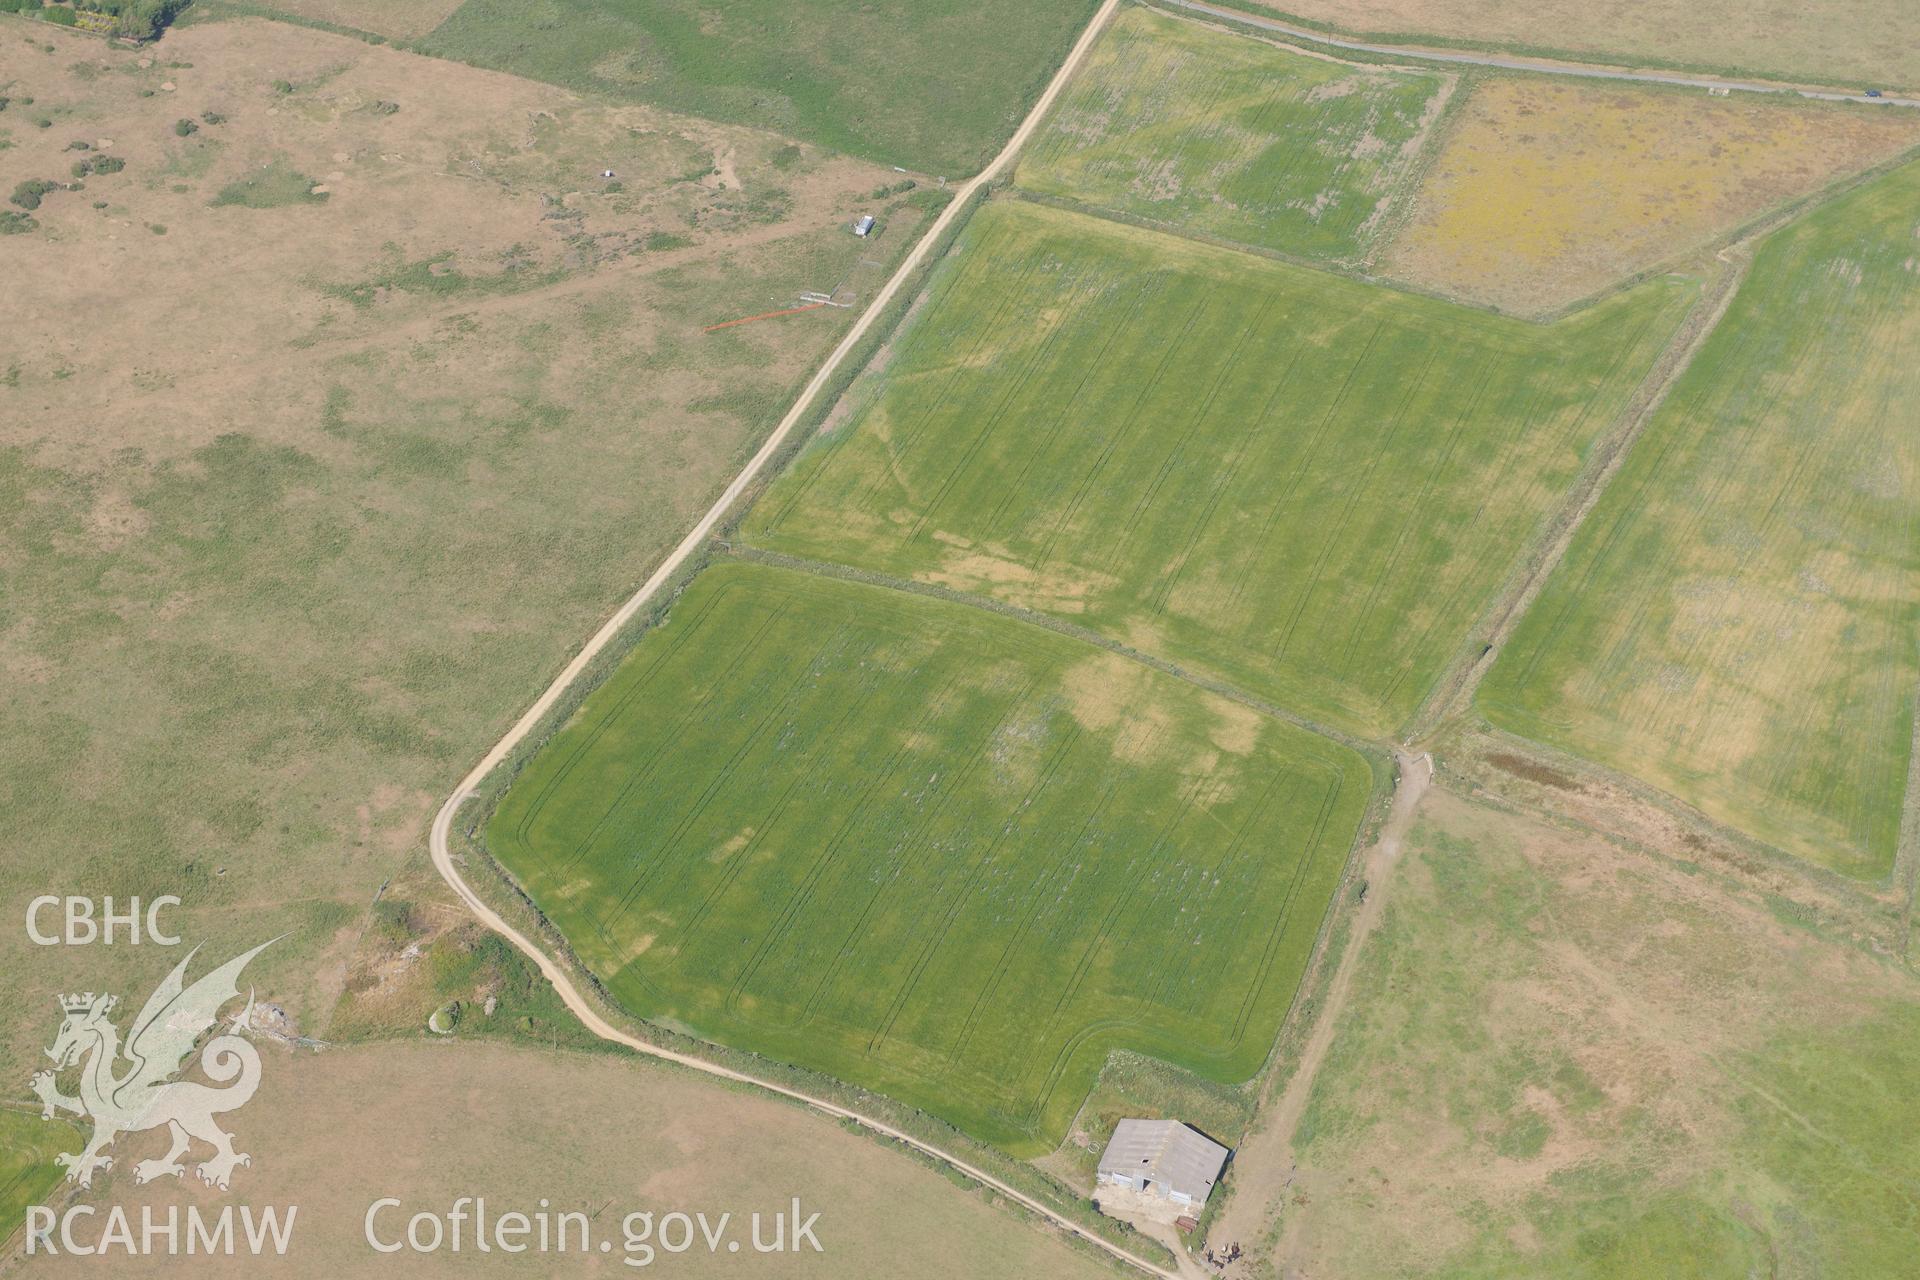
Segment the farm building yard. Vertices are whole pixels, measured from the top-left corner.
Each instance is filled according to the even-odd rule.
[[[1454,87],[1451,77],[1400,72],[1302,54],[1143,8],[1128,8],[1115,19],[1021,161],[1016,180],[1025,190],[1090,203],[1160,223],[1301,256],[1349,261],[1363,257]]]
[[[587,965],[632,1012],[894,1096],[1019,1155],[1054,1148],[1113,1048],[1132,1047],[1214,1080],[1241,1081],[1261,1068],[1306,962],[1374,784],[1360,754],[1097,647],[966,605],[762,565],[728,562],[707,570],[514,782],[486,826],[487,848],[524,883]]]
[[[1695,293],[1692,279],[1662,278],[1553,326],[1536,326],[1015,199],[982,208],[933,282],[928,303],[885,362],[850,392],[851,411],[775,484],[744,525],[749,540],[764,547],[972,591],[1075,621],[1145,651],[1210,671],[1286,708],[1367,735],[1385,735],[1408,718],[1573,479],[1590,444],[1611,428]]]

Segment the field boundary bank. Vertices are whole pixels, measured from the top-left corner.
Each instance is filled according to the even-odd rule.
[[[1454,45],[1415,43],[1383,38],[1363,39],[1286,20],[1195,0],[1141,0],[1152,5],[1183,9],[1316,45],[1380,57],[1401,58],[1452,66],[1469,66],[1604,81],[1622,81],[1852,103],[1864,105],[1920,109],[1920,99],[1900,92],[1871,98],[1863,92],[1843,90],[1830,83],[1809,82],[1757,73],[1729,75],[1680,67],[1660,69],[1656,63],[1601,64],[1550,52],[1496,52],[1464,42]]]
[[[1867,883],[1792,854],[1726,824],[1652,784],[1603,763],[1505,729],[1479,718],[1470,723],[1453,722],[1435,733],[1442,750],[1437,759],[1448,765],[1447,776],[1459,782],[1452,790],[1477,800],[1496,798],[1503,804],[1557,826],[1597,836],[1639,853],[1676,862],[1694,859],[1650,843],[1617,825],[1573,815],[1531,801],[1513,790],[1472,775],[1463,767],[1466,762],[1483,763],[1496,750],[1619,791],[1639,805],[1687,829],[1716,839],[1732,852],[1755,862],[1755,868],[1716,858],[1713,864],[1750,890],[1784,895],[1781,886],[1766,883],[1762,872],[1775,873],[1792,886],[1883,920],[1898,916],[1903,904]]]
[[[1589,293],[1545,311],[1523,312],[1421,286],[1409,280],[1374,273],[1372,259],[1312,259],[1066,196],[1031,191],[1015,184],[998,191],[999,196],[1258,258],[1297,269],[1334,275],[1362,285],[1515,321],[1548,328],[1662,276],[1700,269],[1700,265],[1764,238],[1824,206],[1908,164],[1920,164],[1920,144],[1879,162],[1838,176],[1826,184],[1759,211],[1743,221],[1671,253]],[[1469,85],[1454,93],[1443,115],[1422,143],[1422,160],[1395,194],[1398,221],[1410,216],[1419,185],[1445,145],[1444,128],[1456,121],[1473,91]]]
[[[1667,368],[1668,374],[1629,432],[1615,431],[1598,449],[1615,448],[1604,472],[1578,478],[1558,516],[1489,607],[1482,619],[1498,619],[1489,626],[1476,627],[1454,661],[1467,669],[1447,671],[1406,727],[1408,741],[1437,734],[1449,717],[1467,712],[1473,695],[1504,642],[1534,602],[1546,581],[1639,437],[1731,307],[1762,243],[1812,212],[1908,164],[1920,162],[1920,147],[1911,148],[1892,158],[1843,177],[1758,216],[1731,232],[1663,265],[1647,269],[1621,284],[1573,304],[1576,309],[1675,268],[1681,261],[1708,259],[1723,264],[1723,270],[1708,283],[1643,381],[1641,392]],[[1590,500],[1578,512],[1570,509],[1590,485],[1595,487]],[[1710,320],[1689,336],[1707,306],[1714,308]],[[1682,344],[1690,344],[1677,367],[1668,365]],[[1480,655],[1471,653],[1475,639],[1489,647]],[[1915,842],[1920,846],[1920,813],[1915,813]],[[1920,715],[1916,715],[1915,743],[1920,748]],[[1909,788],[1909,804],[1920,799],[1920,792]],[[1622,418],[1636,416],[1631,400]],[[1560,521],[1573,521],[1563,531]]]
[[[1398,179],[1381,197],[1387,204],[1364,243],[1360,269],[1366,279],[1375,279],[1376,269],[1416,216],[1420,196],[1466,115],[1469,106],[1479,91],[1483,77],[1475,68],[1453,69],[1414,68],[1410,73],[1442,76],[1444,102],[1419,139],[1418,147]],[[1252,38],[1260,37],[1225,24],[1210,24],[1229,34]]]
[[[1552,525],[1483,617],[1489,624],[1475,628],[1446,673],[1404,729],[1405,741],[1432,740],[1453,721],[1473,714],[1474,697],[1514,631],[1529,612],[1633,448],[1732,307],[1764,242],[1818,209],[1908,164],[1920,164],[1920,146],[1837,180],[1754,219],[1734,233],[1711,257],[1726,266],[1685,318],[1647,378],[1664,377],[1652,398],[1637,412],[1629,429],[1614,432],[1613,450],[1598,473],[1579,479]],[[1920,689],[1915,690],[1912,706],[1915,715],[1899,830],[1892,864],[1883,880],[1840,879],[1851,894],[1885,905],[1891,892],[1910,924],[1902,956],[1911,955],[1911,925],[1920,909]],[[1578,755],[1570,757],[1595,768],[1644,799],[1754,851],[1824,882],[1837,873],[1757,837],[1710,818],[1682,798],[1624,772]],[[1482,725],[1538,750],[1565,755],[1559,749],[1491,725],[1481,714]],[[1712,305],[1712,315],[1702,321],[1702,308]]]
[[[1623,411],[1619,424],[1596,446],[1595,453],[1532,548],[1518,566],[1405,728],[1405,740],[1416,741],[1432,736],[1446,720],[1469,709],[1479,687],[1517,625],[1524,618],[1643,433],[1730,308],[1750,265],[1750,255],[1743,252],[1741,262],[1728,263],[1692,306]]]
[[[1069,197],[1036,192],[1014,185],[1001,192],[1003,197],[1233,253],[1240,253],[1295,269],[1337,276],[1362,286],[1457,307],[1521,323],[1548,325],[1567,317],[1559,313],[1541,317],[1512,312],[1481,301],[1466,299],[1419,287],[1407,281],[1371,274],[1362,261],[1336,259],[1311,259],[1268,247],[1254,245],[1174,223],[1162,221]],[[1604,293],[1580,300],[1567,314],[1642,280],[1637,278],[1625,286],[1611,286]]]
[[[423,56],[410,38],[394,37],[371,31],[243,0],[193,0],[173,25],[214,22],[251,18],[315,30],[372,45],[386,46],[401,51]],[[198,10],[198,17],[188,17]]]
[[[1678,272],[1711,258],[1726,262],[1724,255],[1762,239],[1910,163],[1920,162],[1920,145],[1912,146],[1893,156],[1851,172],[1842,173],[1821,186],[1786,199],[1708,237],[1641,268],[1627,276],[1537,318],[1546,324],[1567,318],[1610,297],[1633,288],[1657,276]]]
[[[1357,69],[1385,71],[1407,74],[1436,74],[1435,67],[1382,62],[1373,57],[1358,59],[1341,55],[1345,53],[1372,51],[1345,48],[1325,39],[1310,42],[1327,48],[1302,48],[1299,44],[1289,42],[1290,33],[1266,28],[1256,31],[1233,25],[1240,19],[1228,16],[1236,12],[1223,9],[1213,13],[1194,6],[1180,6],[1189,12],[1174,12],[1168,0],[1130,0],[1139,7],[1158,11],[1164,16],[1223,33],[1254,40],[1295,55],[1331,62]],[[1456,79],[1463,73],[1452,73]]]
[[[812,376],[767,438],[704,514],[642,584],[588,640],[526,711],[469,771],[438,809],[429,832],[429,852],[435,869],[477,920],[528,957],[587,1030],[602,1040],[730,1082],[757,1088],[806,1105],[907,1147],[1011,1201],[1123,1265],[1165,1280],[1180,1280],[1181,1272],[1164,1268],[1099,1235],[1063,1213],[932,1142],[826,1098],[647,1041],[611,1024],[578,989],[566,969],[489,905],[463,878],[449,843],[456,814],[488,778],[542,722],[575,682],[707,544],[707,538],[773,461],[846,360],[950,228],[1022,150],[1122,1],[1104,0],[996,158],[957,191]]]
[[[1306,967],[1260,1071],[1245,1083],[1253,1092],[1253,1105],[1235,1156],[1263,1125],[1269,1103],[1298,1070],[1324,1013],[1333,977],[1353,944],[1354,917],[1369,894],[1355,889],[1371,884],[1369,861],[1403,799],[1408,767],[1423,757],[1406,745],[1383,746],[1388,773],[1384,789],[1377,786],[1322,919]],[[1203,1245],[1214,1240],[1214,1224],[1227,1211],[1240,1183],[1235,1178],[1236,1162],[1230,1162],[1190,1237]]]
[[[1257,41],[1308,58],[1325,58],[1362,69],[1447,76],[1454,82],[1442,111],[1421,141],[1419,154],[1388,198],[1393,205],[1358,259],[1311,259],[1076,199],[1015,188],[1011,194],[1041,204],[1301,267],[1341,275],[1363,284],[1541,325],[1556,324],[1659,276],[1672,273],[1773,230],[1907,163],[1920,162],[1920,145],[1852,172],[1841,173],[1814,189],[1797,194],[1670,252],[1578,297],[1539,311],[1513,310],[1474,298],[1459,296],[1374,271],[1381,251],[1414,214],[1416,197],[1487,71],[1582,78],[1625,79],[1651,87],[1684,90],[1723,83],[1708,76],[1699,80],[1658,76],[1615,75],[1613,68],[1574,62],[1536,66],[1509,66],[1436,52],[1448,62],[1425,65],[1347,59],[1273,38],[1278,34],[1354,52],[1390,56],[1398,50],[1419,58],[1419,45],[1368,45],[1331,30],[1316,34],[1310,25],[1295,26],[1196,0],[1129,0],[1133,4],[1228,35]],[[1920,98],[1867,98],[1842,92],[1807,92],[1789,82],[1747,85],[1726,83],[1755,93],[1859,104],[1920,107]],[[1462,51],[1478,51],[1468,42],[1459,42]]]
[[[1891,889],[1903,898],[1902,909],[1905,928],[1901,942],[1901,958],[1911,965],[1914,928],[1920,917],[1920,687],[1916,687],[1913,699],[1909,705],[1913,721],[1909,745],[1909,762],[1890,877]]]
[[[939,600],[998,615],[1097,647],[1258,712],[1265,716],[1338,743],[1378,763],[1385,750],[1381,742],[1361,738],[1286,710],[1224,680],[1194,672],[1170,660],[1137,649],[1079,625],[1000,600],[854,566],[809,559],[741,544],[728,548],[726,553],[735,559]]]
[[[1902,957],[1912,963],[1913,926],[1920,906],[1920,692],[1916,692],[1913,714],[1914,722],[1910,746],[1909,768],[1892,873],[1893,886],[1896,892],[1904,895],[1904,913],[1907,927],[1902,946]]]
[[[1345,937],[1327,975],[1317,1008],[1302,1038],[1291,1071],[1269,1078],[1235,1157],[1236,1165],[1252,1145],[1267,1187],[1282,1174],[1280,1161],[1268,1157],[1292,1152],[1295,1134],[1313,1085],[1332,1046],[1366,944],[1381,921],[1389,887],[1424,796],[1438,778],[1432,755],[1400,748],[1394,752],[1395,782],[1387,815],[1371,841],[1354,858],[1349,870],[1367,890],[1347,913]],[[1223,1234],[1223,1245],[1254,1237],[1237,1227],[1247,1211],[1238,1209],[1243,1196],[1261,1197],[1263,1185],[1244,1181],[1234,1185],[1232,1198],[1221,1205],[1209,1228]]]

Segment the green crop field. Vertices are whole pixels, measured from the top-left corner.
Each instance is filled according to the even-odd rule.
[[[1102,36],[1018,166],[1019,185],[1035,192],[1079,199],[1149,219],[1304,256],[1353,259],[1360,257],[1442,104],[1447,81],[1439,75],[1405,74],[1290,53],[1265,43],[1141,9],[1128,9]]]
[[[1370,793],[1371,769],[1359,754],[1104,650],[963,604],[737,561],[709,569],[517,779],[486,826],[486,840],[624,1006],[643,1016],[889,1093],[1021,1155],[1055,1146],[1111,1049],[1127,1046],[1225,1082],[1257,1072],[1290,1002]]]
[[[1920,680],[1920,544],[1916,544],[1915,503],[1920,494],[1920,446],[1909,429],[1920,390],[1920,242],[1915,239],[1920,167],[1909,165],[1773,236],[1763,247],[1737,300],[1635,449],[1483,687],[1480,703],[1497,724],[1592,757],[1657,784],[1727,824],[1855,877],[1885,876],[1893,859],[1910,753],[1914,696]]]
[[[1405,722],[1572,480],[1590,443],[1613,423],[1696,289],[1692,281],[1664,277],[1551,326],[1533,325],[1031,203],[1004,200],[984,207],[937,274],[927,308],[853,391],[851,419],[817,442],[755,508],[746,535],[765,547],[978,591],[1080,622],[1144,650],[1204,666],[1286,707],[1374,736]]]
[[[23,1224],[28,1207],[45,1202],[62,1178],[62,1169],[54,1162],[57,1152],[80,1150],[85,1140],[66,1120],[44,1121],[36,1111],[0,1110],[0,1244],[8,1243]]]
[[[771,129],[863,158],[943,175],[968,175],[982,168],[1016,127],[1096,7],[1095,0],[645,0],[469,0],[420,43],[424,51],[604,95],[625,97],[722,121]]]

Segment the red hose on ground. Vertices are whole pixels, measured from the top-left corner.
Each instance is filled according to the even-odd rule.
[[[773,311],[704,327],[703,332],[713,332],[718,330],[759,320],[795,314],[819,308],[828,305],[823,302],[809,304],[798,307]]]

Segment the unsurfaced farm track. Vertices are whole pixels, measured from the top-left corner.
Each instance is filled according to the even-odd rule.
[[[1129,1046],[1218,1081],[1257,1072],[1292,1001],[1362,817],[1373,779],[1364,756],[1327,736],[1208,693],[1181,670],[1378,743],[1406,725],[1530,546],[1545,535],[1593,445],[1622,417],[1699,292],[1692,274],[1659,275],[1551,325],[1535,325],[1008,196],[970,208],[1035,130],[1119,0],[1109,0],[998,160],[962,188],[725,494],[444,805],[432,828],[435,865],[480,916],[530,954],[597,1035],[734,1080],[752,1077],[618,1030],[579,992],[567,970],[485,904],[461,877],[449,840],[458,809],[556,707],[570,684],[679,573],[767,467],[865,334],[962,215],[973,219],[929,279],[927,304],[851,390],[839,419],[758,502],[741,531],[751,547],[1019,606],[1100,635],[1112,650],[987,609],[748,560],[706,568],[503,794],[484,839],[624,1009],[891,1095],[1017,1155],[1054,1144],[1111,1048]],[[925,1141],[787,1085],[754,1081],[914,1145],[1090,1240],[1069,1217]],[[1157,1272],[1127,1250],[1095,1240],[1118,1259]]]

